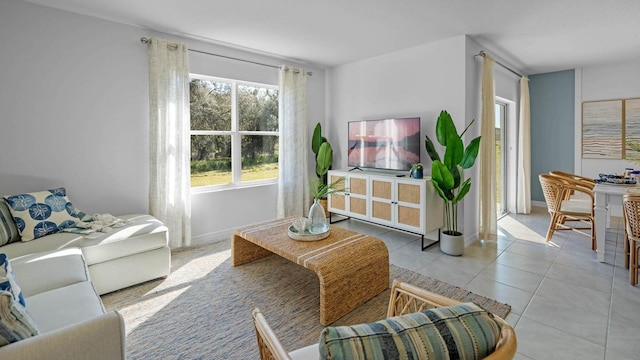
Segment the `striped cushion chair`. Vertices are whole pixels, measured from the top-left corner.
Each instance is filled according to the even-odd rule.
[[[259,309],[255,309],[253,314],[261,359],[361,359],[512,359],[516,353],[517,341],[513,328],[502,319],[490,313],[473,303],[462,303],[409,284],[395,280],[392,286],[387,319],[372,323],[349,326],[329,327],[322,331],[319,344],[310,346],[290,352],[285,351],[282,345],[269,326]]]
[[[372,323],[361,324],[350,326],[328,327],[322,331],[319,343],[320,359],[483,359],[494,351],[499,339],[502,326],[490,313],[473,303],[464,303],[457,305],[437,308],[390,318]]]

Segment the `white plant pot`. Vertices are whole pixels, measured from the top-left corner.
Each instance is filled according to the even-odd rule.
[[[463,255],[465,246],[464,239],[464,235],[448,235],[442,232],[440,243],[440,250],[446,254],[450,255],[457,256]]]

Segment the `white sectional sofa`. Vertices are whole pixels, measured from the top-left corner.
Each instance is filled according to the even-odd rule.
[[[27,255],[9,260],[17,283],[22,290],[26,304],[25,308],[35,323],[40,334],[0,347],[0,359],[47,359],[51,360],[88,359],[125,359],[125,338],[124,321],[118,312],[106,312],[99,296],[91,283],[86,261],[79,248],[64,249]]]
[[[60,231],[29,239],[24,226],[17,225],[22,219],[14,216],[5,198],[0,197],[0,254],[6,254],[24,296],[26,310],[39,331],[38,335],[22,339],[0,346],[0,359],[119,359],[125,357],[124,324],[121,316],[115,312],[106,313],[99,295],[168,275],[171,267],[171,257],[168,242],[168,229],[160,221],[149,215],[129,215],[119,216],[121,226],[104,228],[104,232],[97,232],[87,235]],[[53,201],[66,201],[63,207],[51,212],[52,217],[60,214],[65,218],[65,207],[72,207],[63,188],[37,193],[37,207],[46,204],[59,208],[58,203],[51,203],[51,198],[41,199],[50,193],[54,195]],[[80,220],[73,210],[73,221]],[[0,313],[11,321],[10,315]]]
[[[72,233],[59,232],[26,242],[13,242],[0,247],[0,253],[6,253],[10,260],[31,254],[61,249],[76,248],[81,250],[88,266],[91,280],[97,291],[100,295],[164,276],[169,275],[171,264],[170,249],[168,245],[168,230],[161,222],[149,215],[125,215],[117,217],[126,221],[124,227],[112,228],[107,232],[94,234],[90,237]]]

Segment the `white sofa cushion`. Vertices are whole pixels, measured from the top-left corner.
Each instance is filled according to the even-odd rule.
[[[152,216],[148,215],[128,215],[128,216],[119,217],[128,222],[124,227],[116,228],[100,237],[100,241],[99,245],[82,247],[83,253],[88,264],[95,264],[152,250],[167,247],[168,245],[167,227],[161,222]]]
[[[319,344],[315,344],[311,345],[293,351],[288,354],[292,360],[317,360],[320,355],[319,348]]]
[[[89,280],[42,293],[26,298],[29,313],[38,325],[40,332],[44,333],[81,322],[88,319],[102,315],[105,311],[100,298]]]
[[[0,247],[1,251],[5,253],[12,259],[29,254],[58,249],[77,247],[81,248],[87,264],[91,265],[167,246],[167,228],[160,221],[149,215],[126,215],[118,217],[128,222],[124,227],[112,228],[110,232],[93,234],[88,237],[79,234],[67,233],[63,232],[49,235],[43,238],[27,242],[13,243]]]
[[[25,296],[31,296],[48,291],[81,282],[89,281],[89,274],[85,260],[82,255],[82,251],[77,248],[68,248],[70,249],[57,250],[26,255],[11,259],[11,263],[14,270],[15,277],[20,285]]]

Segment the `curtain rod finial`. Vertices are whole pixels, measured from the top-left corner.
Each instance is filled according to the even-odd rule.
[[[147,44],[149,43],[149,39],[145,37],[141,37],[140,40],[141,43],[143,44]]]

